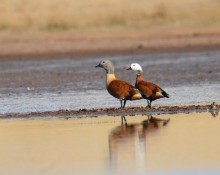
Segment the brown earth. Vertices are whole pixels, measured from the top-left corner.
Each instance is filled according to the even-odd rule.
[[[2,115],[0,117],[2,119],[13,118],[17,119],[18,118],[36,118],[55,117],[59,117],[67,119],[70,118],[75,117],[79,118],[80,117],[88,117],[109,116],[125,116],[146,115],[150,115],[171,114],[181,113],[202,112],[210,112],[213,117],[219,116],[218,115],[218,113],[220,109],[220,107],[217,103],[213,102],[212,104],[196,105],[173,106],[159,106],[150,108],[140,107],[128,107],[123,109],[119,108],[109,108],[91,109],[69,110],[50,111],[46,112],[35,112],[23,114],[14,113]]]
[[[13,58],[17,59],[28,58],[45,58],[69,56],[74,57],[74,56],[103,55],[128,54],[150,53],[157,52],[172,52],[189,51],[212,50],[216,50],[220,48],[220,28],[190,28],[186,29],[172,28],[162,28],[160,29],[137,29],[122,31],[124,30],[100,31],[93,31],[55,32],[48,33],[40,32],[4,32],[0,33],[0,58],[3,59]]]

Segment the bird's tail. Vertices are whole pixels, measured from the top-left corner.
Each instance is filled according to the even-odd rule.
[[[162,91],[162,95],[167,98],[169,98],[169,94],[167,94],[163,89]]]

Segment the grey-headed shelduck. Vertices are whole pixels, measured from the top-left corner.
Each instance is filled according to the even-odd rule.
[[[114,67],[111,61],[107,60],[104,60],[100,62],[96,67],[98,67],[102,68],[106,70],[106,88],[109,93],[110,94],[114,97],[120,100],[121,106],[121,108],[124,108],[127,100],[137,100],[142,99],[142,96],[139,91],[135,87],[128,83],[117,79],[114,73]]]
[[[143,74],[143,71],[141,67],[138,63],[134,63],[126,70],[133,70],[137,72],[137,74],[135,86],[141,93],[143,98],[147,99],[149,109],[150,107],[151,109],[151,105],[152,101],[162,98],[167,97],[165,98],[169,98],[169,94],[168,94],[161,88],[157,85],[150,82],[145,81]]]

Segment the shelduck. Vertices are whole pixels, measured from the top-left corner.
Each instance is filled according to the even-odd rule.
[[[147,99],[149,109],[150,107],[151,109],[151,105],[152,101],[162,98],[167,97],[165,98],[169,98],[169,94],[168,94],[161,88],[157,85],[153,83],[145,81],[143,74],[143,71],[141,67],[138,63],[132,63],[130,67],[126,70],[133,70],[137,72],[137,74],[135,86],[140,92],[141,93],[143,98]]]
[[[124,108],[127,100],[137,100],[142,99],[142,96],[139,91],[135,87],[128,83],[124,81],[118,80],[115,75],[114,71],[114,67],[111,61],[107,60],[103,60],[95,67],[98,67],[103,68],[106,72],[106,88],[109,93],[110,94],[114,97],[120,100],[121,108]]]

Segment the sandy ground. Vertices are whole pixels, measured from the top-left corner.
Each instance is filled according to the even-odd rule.
[[[163,67],[159,64],[150,66],[144,65],[148,79],[158,82],[162,86],[179,86],[208,83],[214,84],[219,82],[220,62],[218,55],[218,51],[220,48],[220,31],[216,28],[202,30],[200,29],[178,29],[149,30],[115,31],[111,32],[103,31],[99,33],[95,32],[85,32],[49,33],[26,33],[1,33],[0,36],[0,80],[1,96],[10,96],[14,94],[26,94],[31,93],[36,94],[42,94],[45,92],[55,92],[59,94],[66,91],[76,91],[99,90],[103,89],[100,79],[103,79],[103,72],[99,70],[90,71],[98,62],[100,57],[109,57],[113,56],[115,61],[117,56],[122,55],[131,57],[127,62],[133,61],[132,57],[135,57],[139,55],[147,55],[148,61],[154,62],[154,59],[164,62],[163,53],[168,54],[164,57],[170,57],[171,62]],[[211,109],[211,101],[205,105],[162,106],[149,109],[140,107],[128,108],[122,110],[115,108],[71,110],[62,110],[42,112],[33,112],[25,114],[16,113],[0,115],[2,118],[62,116],[62,117],[81,116],[115,115],[126,112],[126,115],[144,114],[151,113],[170,113],[200,111],[206,111]],[[129,81],[128,73],[125,74],[121,67],[125,65],[125,58],[121,60],[119,56],[117,62],[122,66],[116,66],[117,73],[120,74],[120,78]],[[196,59],[191,62],[184,62],[184,58],[191,52],[201,53],[202,60]],[[217,55],[209,53],[214,50],[217,51]],[[84,65],[82,59],[87,61],[88,65]],[[146,58],[140,58],[139,61],[144,61]],[[92,76],[95,81],[90,81]],[[151,54],[155,55],[151,59]],[[196,57],[201,55],[197,53]],[[55,65],[56,69],[51,67]],[[182,52],[183,55],[177,54]],[[75,60],[72,62],[67,60]],[[64,64],[65,66],[58,66]]]
[[[31,58],[51,58],[53,57],[58,58],[66,56],[70,57],[89,56],[117,55],[118,54],[137,54],[144,53],[167,52],[177,52],[209,50],[218,50],[220,47],[220,28],[190,28],[182,29],[176,28],[162,28],[160,29],[145,29],[122,30],[102,31],[98,32],[94,31],[70,32],[53,32],[49,33],[37,32],[6,32],[0,33],[0,58],[5,59],[12,58],[16,59]]]

